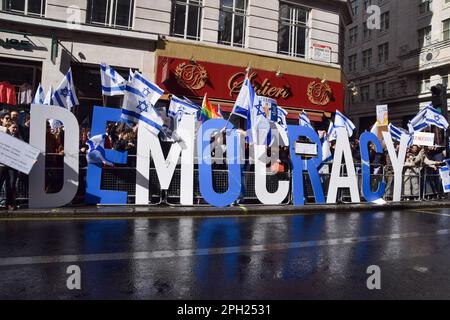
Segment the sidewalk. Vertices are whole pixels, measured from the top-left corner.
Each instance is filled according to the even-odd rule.
[[[181,217],[204,216],[224,216],[231,215],[235,216],[281,214],[295,215],[296,214],[310,214],[338,212],[383,211],[416,209],[445,208],[450,208],[450,201],[414,201],[391,203],[383,205],[375,205],[368,203],[363,203],[353,204],[349,203],[333,205],[317,205],[311,204],[303,206],[281,205],[276,206],[254,205],[219,208],[207,206],[178,207],[170,206],[136,206],[134,205],[118,206],[67,207],[51,209],[21,209],[14,211],[0,211],[0,220],[14,218],[24,219],[31,218],[108,218],[153,217]]]

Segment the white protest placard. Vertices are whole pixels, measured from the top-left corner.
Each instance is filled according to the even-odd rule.
[[[388,126],[388,105],[378,105],[376,106],[377,122],[377,126],[379,127]]]
[[[414,135],[413,145],[426,146],[430,146],[430,147],[434,146],[434,133],[422,132],[415,132]]]
[[[443,167],[439,169],[440,173],[440,174],[444,192],[449,194],[450,190],[450,171],[448,167]]]
[[[34,164],[36,163],[40,150],[6,133],[0,132],[0,163],[7,166],[17,170],[28,175],[30,172]]]
[[[317,145],[313,143],[304,143],[296,142],[295,146],[295,150],[296,154],[313,156],[317,156]]]

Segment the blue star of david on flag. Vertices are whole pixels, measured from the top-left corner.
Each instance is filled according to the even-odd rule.
[[[261,115],[265,117],[266,117],[266,114],[262,108],[263,106],[261,101],[260,100],[258,105],[255,105],[257,111],[257,115],[255,116],[259,116]]]
[[[139,103],[137,107],[136,107],[139,111],[144,112],[148,112],[149,106],[145,101],[139,101]]]

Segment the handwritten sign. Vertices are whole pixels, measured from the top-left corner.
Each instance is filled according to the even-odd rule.
[[[378,105],[376,106],[377,120],[377,126],[380,127],[387,126],[388,124],[388,105]]]
[[[415,131],[414,136],[413,144],[421,146],[434,146],[434,133],[422,132],[416,132]]]
[[[0,133],[0,163],[7,166],[17,170],[28,175],[36,162],[40,151],[36,148],[31,145],[11,136],[11,135],[1,132]]]
[[[295,146],[295,150],[296,154],[302,155],[313,156],[317,156],[317,145],[313,143],[304,143],[296,142]]]

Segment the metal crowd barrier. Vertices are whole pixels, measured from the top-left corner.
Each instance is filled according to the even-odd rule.
[[[402,200],[438,200],[444,197],[441,180],[438,172],[426,167],[422,170],[405,169],[403,176]],[[129,156],[128,163],[124,165],[117,165],[113,167],[103,167],[101,190],[124,191],[128,193],[128,204],[135,204],[136,162],[136,156]],[[180,206],[181,172],[180,166],[176,168],[170,187],[167,191],[162,191],[159,182],[154,164],[151,162],[150,173],[150,188],[149,205],[158,205],[163,203],[174,206]],[[63,180],[62,156],[56,155],[47,155],[47,165],[51,165],[46,168],[46,192],[56,192],[60,190]],[[382,180],[387,184],[386,193],[384,198],[388,201],[392,200],[393,179],[394,177],[392,168],[388,166],[377,168],[376,166],[371,168],[371,186],[373,191]],[[255,191],[254,166],[247,166],[242,175],[244,185],[240,202],[244,204],[259,204]],[[224,192],[228,189],[228,172],[225,165],[213,165],[213,179],[215,191],[219,193]],[[80,170],[79,189],[77,195],[71,205],[84,205],[87,165],[85,157],[81,155],[80,162]],[[16,188],[16,200],[19,205],[26,205],[28,201],[28,176],[19,173]],[[269,192],[275,192],[278,187],[279,181],[290,181],[292,191],[292,171],[285,172],[271,175],[267,175],[266,185]],[[199,170],[195,164],[194,175],[194,205],[208,205],[201,195],[199,184]],[[308,173],[306,170],[303,175],[305,193],[305,203],[315,203],[315,197]],[[337,202],[351,202],[349,189],[339,189]],[[325,196],[327,196],[328,187],[330,179],[330,173],[321,173],[320,176]],[[364,201],[361,184],[361,165],[356,162],[355,166],[359,187],[361,200]],[[291,191],[282,204],[287,205],[292,204],[292,196]],[[0,200],[5,198],[4,188],[0,185]],[[346,176],[345,164],[341,166],[341,175]],[[331,173],[331,164],[326,164],[329,168]]]

